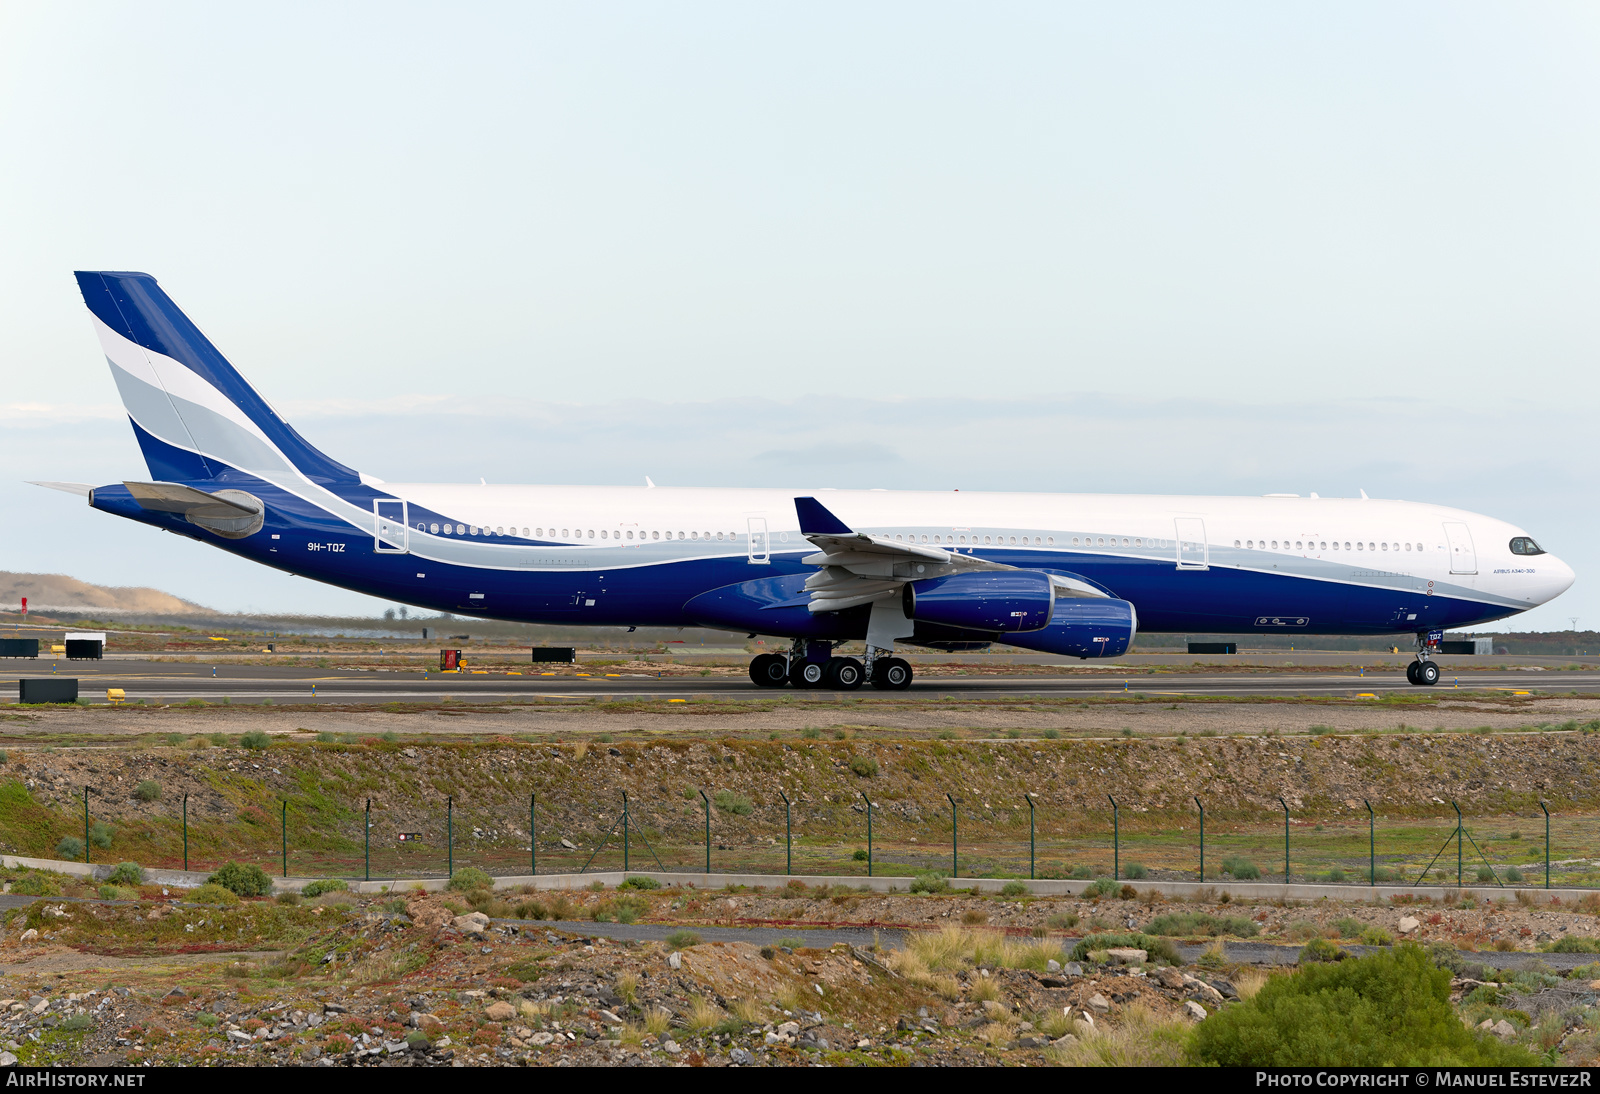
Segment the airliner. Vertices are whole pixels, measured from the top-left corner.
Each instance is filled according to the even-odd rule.
[[[78,284],[147,465],[150,479],[107,484],[39,483],[86,497],[90,507],[190,538],[278,569],[369,595],[440,612],[540,624],[618,627],[705,627],[788,640],[750,662],[750,678],[760,687],[904,690],[914,675],[898,646],[970,651],[998,642],[1063,658],[1114,658],[1128,651],[1138,631],[1292,635],[1416,634],[1416,655],[1406,673],[1417,686],[1437,683],[1436,652],[1445,629],[1483,625],[1546,603],[1572,585],[1574,572],[1521,529],[1498,519],[1432,504],[1367,498],[1146,496],[922,491],[749,489],[390,483],[335,461],[292,428],[146,273],[77,272]],[[864,658],[837,655],[846,642],[864,642]]]

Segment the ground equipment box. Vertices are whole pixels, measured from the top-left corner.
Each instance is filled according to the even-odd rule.
[[[74,678],[58,677],[19,680],[19,702],[25,704],[58,703],[76,703],[78,699],[78,680]]]
[[[531,663],[576,663],[576,649],[569,647],[534,647],[531,653]]]

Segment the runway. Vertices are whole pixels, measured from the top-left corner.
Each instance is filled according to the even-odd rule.
[[[129,660],[0,662],[0,702],[16,703],[19,679],[54,675],[79,678],[81,698],[104,703],[107,688],[122,688],[129,702],[168,704],[190,701],[289,704],[343,704],[426,703],[448,699],[462,703],[634,701],[768,701],[775,699],[835,701],[842,693],[865,700],[1005,699],[1140,696],[1348,697],[1461,690],[1492,690],[1515,694],[1600,694],[1600,671],[1589,667],[1573,671],[1449,671],[1433,690],[1411,686],[1400,669],[1367,673],[1310,668],[1299,671],[1264,669],[1202,672],[1151,671],[1132,664],[1126,674],[1078,673],[982,676],[919,676],[906,692],[760,689],[741,676],[692,677],[608,672],[598,667],[581,677],[567,670],[558,675],[490,673],[439,673],[405,669],[377,670]]]

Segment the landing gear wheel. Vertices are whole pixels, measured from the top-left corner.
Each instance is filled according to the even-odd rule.
[[[803,689],[824,687],[825,664],[817,662],[797,662],[790,668],[789,681],[793,687]]]
[[[902,658],[893,657],[878,660],[875,664],[873,677],[871,681],[873,688],[880,690],[904,690],[910,687],[913,676],[912,667]]]
[[[1407,664],[1405,672],[1408,682],[1413,685],[1417,685],[1419,682],[1417,672],[1420,662],[1414,660]]]
[[[758,687],[777,688],[785,686],[788,682],[788,673],[785,658],[772,654],[762,654],[752,660],[749,667],[750,678]]]
[[[825,687],[841,690],[854,690],[860,688],[864,682],[865,676],[862,664],[854,658],[836,657],[828,661],[825,674]]]
[[[1438,683],[1441,673],[1438,665],[1431,661],[1422,661],[1417,668],[1417,683],[1423,686],[1432,686]]]

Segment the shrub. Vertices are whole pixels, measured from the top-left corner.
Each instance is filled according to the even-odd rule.
[[[1227,856],[1221,866],[1222,872],[1230,875],[1240,880],[1259,879],[1260,871],[1258,867],[1244,858],[1237,856]]]
[[[693,931],[686,929],[679,929],[666,936],[667,943],[673,948],[679,950],[702,944],[702,938]]]
[[[1338,962],[1350,957],[1349,953],[1326,939],[1318,937],[1310,939],[1302,948],[1298,960],[1300,964],[1316,962]]]
[[[113,884],[103,884],[98,889],[98,897],[103,900],[137,900],[139,896],[138,890],[132,888]]]
[[[1069,875],[1070,878],[1078,880],[1087,879],[1093,877],[1093,871],[1091,867],[1081,865],[1073,868]]]
[[[61,1031],[72,1032],[83,1032],[94,1028],[95,1024],[94,1018],[89,1014],[75,1015],[60,1022],[56,1028]]]
[[[475,867],[465,867],[453,873],[447,884],[447,889],[454,891],[464,891],[468,892],[479,889],[490,889],[493,884],[493,879],[484,871]]]
[[[1516,866],[1508,866],[1505,872],[1506,881],[1512,883],[1518,883],[1524,880],[1524,876]]]
[[[161,799],[161,788],[159,782],[153,779],[144,779],[135,787],[134,796],[137,800],[144,802],[151,802]]]
[[[1145,928],[1146,933],[1153,935],[1187,937],[1211,937],[1224,935],[1247,938],[1255,936],[1259,930],[1258,925],[1246,916],[1220,916],[1202,912],[1173,912],[1154,917]]]
[[[849,762],[849,769],[859,777],[868,778],[876,776],[879,769],[878,763],[874,758],[867,756],[853,756]]]
[[[1252,998],[1220,1011],[1197,1026],[1190,1052],[1196,1062],[1224,1066],[1368,1067],[1421,1066],[1532,1066],[1536,1059],[1525,1049],[1468,1029],[1456,1016],[1449,1000],[1451,973],[1434,967],[1421,947],[1407,945],[1393,951],[1336,963],[1307,965],[1292,975],[1272,976]]]
[[[1093,933],[1079,940],[1069,956],[1069,960],[1080,961],[1086,960],[1091,952],[1118,948],[1141,949],[1147,951],[1150,961],[1164,961],[1175,966],[1183,963],[1175,946],[1170,940],[1141,933],[1125,933],[1119,934]]]
[[[194,903],[230,906],[237,905],[240,899],[239,895],[229,888],[209,881],[188,893],[188,900]]]
[[[1076,927],[1080,918],[1075,912],[1055,913],[1047,919],[1047,926],[1056,929],[1070,929]]]
[[[77,861],[84,859],[84,844],[81,839],[71,836],[65,836],[57,843],[54,852],[56,858],[71,861]]]
[[[348,890],[348,885],[344,880],[335,878],[314,880],[302,888],[301,895],[308,899],[317,897],[330,892]]]
[[[96,821],[91,826],[89,832],[89,841],[95,847],[104,849],[111,845],[114,835],[114,829],[104,822]]]
[[[1334,929],[1338,931],[1341,938],[1350,939],[1358,938],[1366,926],[1359,920],[1348,916],[1336,920],[1333,924]]]
[[[629,876],[618,886],[618,890],[653,890],[661,888],[661,884],[658,880],[645,876]]]
[[[1141,864],[1133,862],[1127,864],[1122,871],[1124,877],[1131,880],[1140,880],[1145,879],[1148,875],[1147,869]]]
[[[1359,937],[1362,944],[1370,946],[1391,946],[1394,940],[1392,934],[1383,928],[1375,927],[1369,927],[1361,931]]]
[[[275,899],[278,904],[288,906],[292,906],[300,904],[302,899],[301,893],[292,891],[286,891],[278,894]]]
[[[144,871],[137,863],[124,861],[118,864],[107,877],[107,881],[115,885],[136,886],[144,883]]]
[[[923,872],[918,874],[912,882],[909,891],[914,894],[934,894],[946,892],[949,888],[947,879],[942,875],[936,872]]]
[[[272,887],[271,879],[260,866],[253,864],[245,864],[229,861],[215,871],[207,880],[206,884],[219,886],[243,897],[263,896],[269,893]]]
[[[1327,874],[1327,880],[1332,883],[1342,883],[1346,881],[1346,873],[1341,867],[1331,867]]]
[[[1480,883],[1487,883],[1492,882],[1496,879],[1493,871],[1488,865],[1482,865],[1478,867],[1476,874],[1476,880]]]
[[[1105,896],[1114,896],[1118,894],[1121,887],[1117,881],[1109,878],[1099,878],[1086,887],[1082,895],[1086,898],[1093,899]]]
[[[863,848],[858,848],[852,852],[851,857],[853,861],[864,862],[868,860],[869,856],[867,850]]]
[[[1600,953],[1600,939],[1568,935],[1553,944],[1544,947],[1545,952],[1562,953]]]
[[[515,909],[515,916],[520,919],[529,920],[543,920],[551,918],[548,910],[542,903],[535,901],[525,901],[518,904]]]
[[[1028,886],[1019,881],[1010,881],[1005,884],[1001,890],[1002,897],[1009,898],[1015,898],[1028,894],[1029,891]]]
[[[268,748],[271,742],[271,738],[265,731],[253,730],[243,734],[240,739],[241,746],[248,749],[261,750]]]
[[[730,790],[719,790],[713,796],[713,803],[720,812],[746,816],[753,812],[753,806],[749,799]]]
[[[13,882],[12,893],[30,896],[55,896],[60,894],[60,885],[57,877],[38,871],[30,871]],[[81,855],[81,841],[79,845]]]

